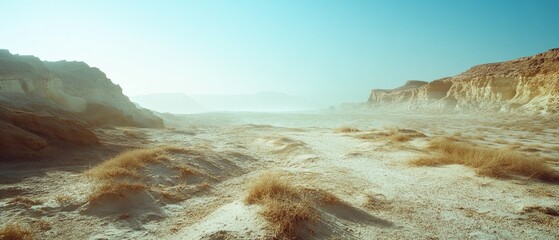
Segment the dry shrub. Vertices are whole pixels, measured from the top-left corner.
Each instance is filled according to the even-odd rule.
[[[155,148],[153,149],[139,149],[127,151],[120,154],[94,167],[86,172],[86,175],[99,179],[104,179],[104,180],[113,178],[124,177],[141,178],[137,171],[147,165],[147,164],[160,162],[166,160],[165,151],[169,151],[173,148]]]
[[[397,133],[395,134],[390,136],[389,138],[391,141],[400,142],[406,142],[411,140],[412,138],[411,136],[406,134]]]
[[[451,164],[460,164],[475,168],[478,174],[491,177],[502,178],[510,177],[512,175],[517,175],[540,179],[546,181],[559,182],[559,173],[547,165],[542,160],[533,158],[521,153],[509,150],[499,149],[494,149],[485,147],[475,146],[469,143],[453,141],[450,138],[433,138],[430,143],[429,149],[437,151],[433,155],[421,157],[410,162],[414,165],[421,166],[431,166]]]
[[[89,197],[88,199],[90,202],[94,202],[98,200],[105,199],[113,199],[123,197],[127,193],[135,192],[140,191],[147,189],[147,185],[136,183],[120,183],[106,182],[106,183],[96,188]]]
[[[358,136],[358,138],[370,140],[388,140],[392,142],[406,142],[411,140],[415,138],[419,138],[426,137],[426,135],[418,131],[410,129],[390,128],[392,129],[387,129],[383,131],[377,132],[371,132],[363,134]]]
[[[16,223],[17,224],[7,224],[2,228],[0,230],[0,240],[29,240],[33,239],[33,234],[29,229],[25,228],[20,225]]]
[[[363,206],[368,209],[373,210],[385,210],[390,208],[390,203],[384,195],[380,194],[367,194],[366,197],[367,197],[367,201],[365,202]]]
[[[265,174],[261,176],[250,186],[248,195],[245,199],[246,204],[257,204],[262,205],[263,209],[261,213],[265,218],[269,222],[273,225],[274,231],[274,235],[279,239],[293,239],[299,238],[297,231],[307,222],[315,222],[318,218],[318,214],[314,207],[315,204],[305,195],[305,189],[295,186],[286,179],[277,175],[269,174]]]
[[[348,127],[340,127],[342,128],[338,128],[334,129],[335,132],[346,133],[350,133],[359,132],[360,130],[356,128]]]

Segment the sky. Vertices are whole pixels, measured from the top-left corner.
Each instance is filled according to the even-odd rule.
[[[559,0],[471,0],[465,1],[429,0],[419,1],[377,0],[268,0],[131,1],[127,0],[54,1],[0,0],[0,49],[7,49],[16,54],[36,56],[44,60],[78,60],[99,68],[128,95],[137,95],[169,92],[191,94],[243,94],[270,91],[306,97],[314,101],[332,105],[347,102],[364,102],[372,88],[395,88],[412,79],[429,81],[460,73],[477,64],[507,60],[535,54],[559,46]]]

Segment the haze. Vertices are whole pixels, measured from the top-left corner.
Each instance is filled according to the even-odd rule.
[[[305,98],[321,106],[337,105],[343,102],[364,102],[372,88],[395,88],[410,78],[429,81],[459,73],[478,63],[501,61],[534,54],[555,47],[559,40],[557,3],[553,1],[471,1],[454,2],[436,1],[170,1],[0,1],[0,46],[18,54],[39,56],[45,60],[79,60],[99,68],[129,96],[171,92],[192,95],[215,94],[251,94],[269,91]]]

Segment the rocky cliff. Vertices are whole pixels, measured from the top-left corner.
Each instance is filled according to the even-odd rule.
[[[65,61],[51,62],[42,61],[34,56],[28,56],[12,55],[8,50],[0,50],[0,104],[10,108],[24,110],[30,112],[69,118],[89,126],[125,126],[148,127],[163,127],[162,120],[149,111],[137,108],[122,92],[121,88],[113,83],[99,69],[91,67],[82,62],[69,62]]]
[[[33,56],[25,56],[13,55],[6,50],[0,50],[0,159],[37,158],[58,150],[67,150],[72,147],[95,145],[100,141],[90,128],[109,126],[163,127],[163,121],[148,110],[138,108],[122,93],[122,89],[117,85],[113,84],[99,69],[90,67],[86,64],[81,62],[45,62]]]
[[[504,62],[478,65],[458,75],[429,82],[409,81],[402,87],[390,90],[372,89],[367,105],[373,108],[380,109],[418,110],[427,109],[450,111],[488,111],[544,115],[559,115],[559,49],[552,49],[546,52],[532,56]]]

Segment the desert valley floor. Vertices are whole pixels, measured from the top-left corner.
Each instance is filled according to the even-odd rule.
[[[288,238],[321,239],[559,239],[559,178],[552,174],[559,171],[559,125],[557,121],[533,118],[515,118],[509,115],[482,116],[478,115],[464,115],[310,112],[306,113],[216,113],[185,115],[165,115],[166,129],[120,128],[103,128],[94,130],[103,144],[95,147],[72,148],[59,156],[29,161],[5,161],[0,163],[0,218],[2,222],[13,222],[30,229],[38,239],[259,239]],[[543,163],[551,169],[548,175],[510,173],[496,169],[497,173],[461,164],[446,163],[422,166],[416,162],[445,152],[433,146],[436,141],[468,146],[479,152],[498,150],[497,154],[511,154]],[[263,179],[273,179],[297,189],[299,195],[289,200],[293,204],[301,204],[293,211],[308,210],[310,215],[295,215],[294,232],[286,233],[290,227],[278,227],[265,203],[248,200],[251,189]],[[139,162],[126,162],[128,158],[143,159]]]

